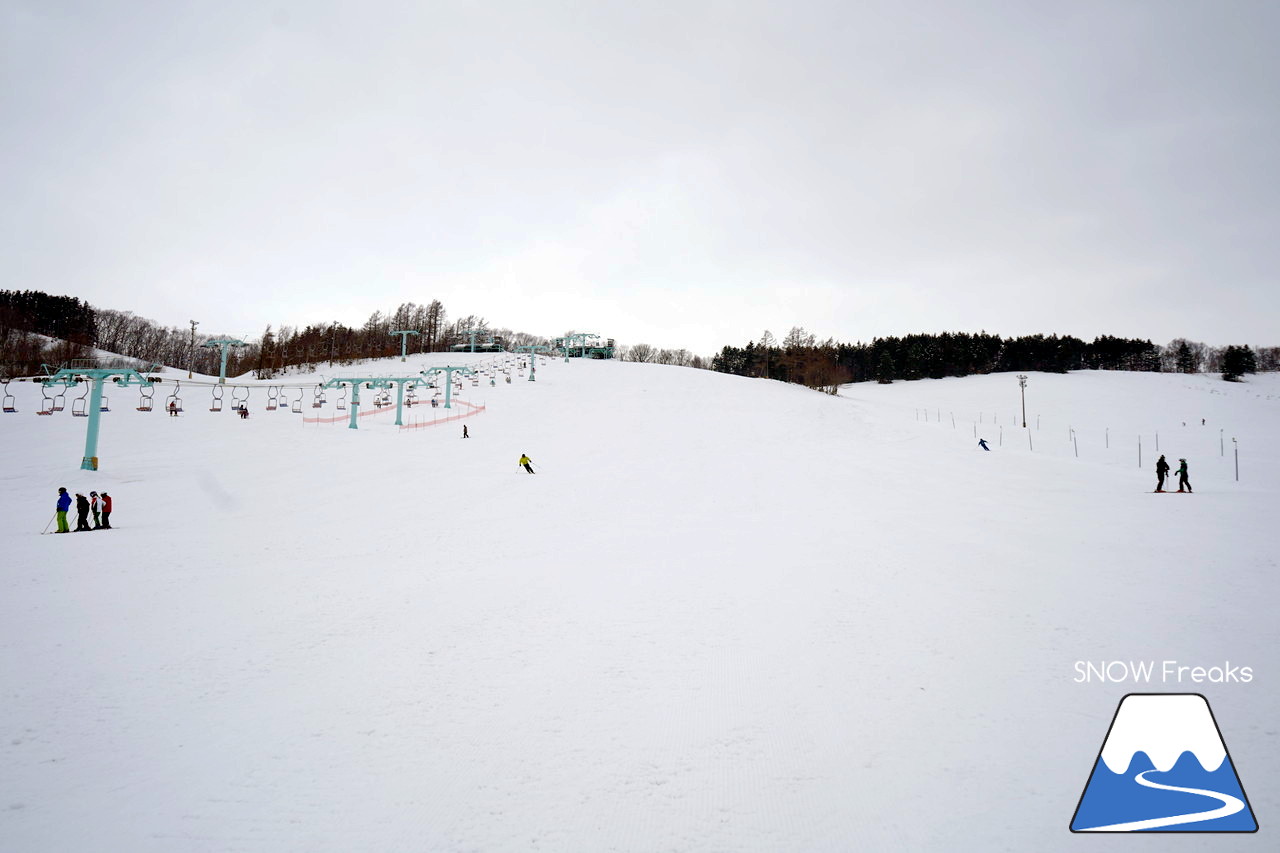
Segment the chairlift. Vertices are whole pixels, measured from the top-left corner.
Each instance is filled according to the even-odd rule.
[[[84,392],[72,401],[72,415],[76,417],[88,417],[87,404],[87,399],[90,389],[89,384],[86,382]]]
[[[53,398],[52,411],[54,412],[63,411],[65,407],[66,384],[62,388]]]
[[[108,396],[104,395],[100,399],[100,403],[99,412],[110,412]]]
[[[268,398],[266,407],[266,411],[275,411],[278,407],[278,398],[279,390],[274,386],[268,386],[267,390]]]
[[[155,390],[154,386],[147,384],[140,385],[140,397],[136,410],[140,412],[149,412],[153,410],[153,401]]]
[[[225,389],[220,385],[214,385],[212,388],[212,399],[210,409],[211,412],[220,412],[223,408],[223,398]]]
[[[299,388],[297,391],[297,397],[292,401],[291,410],[292,413],[302,413],[302,405],[303,391]]]
[[[416,403],[416,386],[410,384],[405,397],[405,405],[411,408]]]
[[[232,386],[232,392],[233,410],[238,410],[247,408],[247,402],[249,395],[249,388],[246,386]],[[243,391],[243,397],[239,394]]]
[[[50,393],[51,389],[42,385],[41,391],[42,393],[42,400],[39,408],[37,412],[38,415],[51,415],[54,411],[54,396]]]
[[[167,397],[165,407],[166,411],[175,411],[179,413],[183,412],[182,400],[179,396],[180,386],[180,381],[175,381],[175,386],[172,394]]]
[[[321,387],[317,386],[313,392],[313,399],[312,408],[320,408],[326,403],[325,396]]]
[[[9,393],[9,387],[10,379],[6,378],[0,381],[3,385],[4,392],[3,399],[3,411],[6,413],[17,413],[15,396]]]
[[[347,402],[346,398],[347,394],[347,385],[339,385],[340,395],[335,403],[337,411],[345,411],[347,407]]]
[[[279,410],[290,410],[289,401],[287,395],[287,391],[284,386],[280,386],[277,388],[279,404]]]

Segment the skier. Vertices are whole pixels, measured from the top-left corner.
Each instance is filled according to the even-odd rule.
[[[90,491],[90,508],[93,519],[93,530],[101,529],[100,512],[100,502],[98,493],[95,491]]]
[[[464,424],[463,427],[462,438],[469,438],[468,426]]]
[[[87,519],[90,508],[89,500],[81,493],[76,493],[77,525],[76,532],[87,531],[91,530],[88,524]]]
[[[65,533],[70,532],[67,519],[67,512],[72,502],[72,498],[65,487],[60,487],[58,491],[59,495],[57,502],[56,509],[57,522],[58,526],[57,533]]]
[[[985,440],[986,439],[979,439],[978,443],[981,448],[986,451],[990,451],[990,449]]]
[[[101,495],[102,503],[102,529],[112,529],[109,521],[112,510],[112,500],[108,493],[104,491]]]
[[[178,415],[177,406],[176,401],[171,401],[168,406],[168,410],[171,417],[177,417]]]
[[[1180,458],[1180,466],[1177,471],[1179,478],[1179,485],[1178,492],[1183,492],[1185,487],[1185,491],[1189,493],[1192,491],[1188,476],[1188,466],[1185,458]]]
[[[532,474],[536,473],[531,466],[531,459],[523,453],[518,463],[519,466],[523,466],[528,473]]]
[[[1163,492],[1164,481],[1170,469],[1170,467],[1166,461],[1163,453],[1159,458],[1156,465],[1156,471],[1158,480],[1156,492]]]
[[[239,409],[238,413],[241,419],[247,419],[249,415],[249,411],[246,404]]]

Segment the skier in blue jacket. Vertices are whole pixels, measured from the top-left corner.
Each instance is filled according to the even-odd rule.
[[[72,499],[65,487],[60,487],[56,508],[58,526],[57,533],[66,533],[70,531],[67,519],[67,512],[72,504]]]

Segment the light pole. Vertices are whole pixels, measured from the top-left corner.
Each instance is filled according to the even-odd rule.
[[[1017,377],[1021,391],[1022,407],[1022,427],[1027,428],[1025,408],[1025,389],[1028,377],[1020,373]]]
[[[192,379],[193,377],[194,346],[196,326],[200,323],[194,320],[190,320],[191,328],[191,334],[189,354],[189,365],[188,378]]]

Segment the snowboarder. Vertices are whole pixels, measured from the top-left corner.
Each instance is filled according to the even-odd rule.
[[[979,439],[978,443],[981,448],[986,451],[990,451],[990,449],[985,440],[986,439]]]
[[[462,438],[469,438],[469,434],[467,425],[463,424]]]
[[[91,530],[88,524],[87,518],[90,509],[90,505],[86,496],[81,493],[76,493],[77,523],[76,532],[87,531]]]
[[[523,466],[528,473],[533,474],[536,473],[531,466],[531,459],[523,453],[518,463],[519,466]]]
[[[102,505],[102,529],[112,529],[109,521],[112,510],[112,499],[105,491],[101,493]]]
[[[65,533],[70,532],[67,519],[67,512],[72,502],[72,498],[65,487],[60,487],[58,491],[59,495],[57,502],[56,509],[57,522],[58,526],[57,533]]]
[[[1164,481],[1170,469],[1170,467],[1166,461],[1163,453],[1159,458],[1156,465],[1156,471],[1158,480],[1156,492],[1163,492]]]
[[[169,413],[171,417],[177,417],[178,415],[177,405],[176,401],[170,401],[168,408]]]
[[[93,530],[101,529],[100,510],[100,500],[97,491],[90,491],[90,508],[93,519]]]
[[[1188,476],[1188,466],[1185,458],[1180,458],[1180,466],[1177,472],[1179,479],[1179,485],[1178,492],[1183,492],[1185,487],[1185,491],[1189,493],[1192,491]]]

